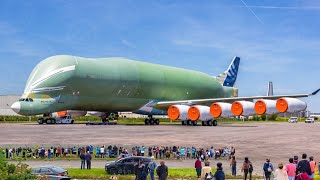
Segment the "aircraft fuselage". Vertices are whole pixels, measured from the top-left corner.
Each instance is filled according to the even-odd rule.
[[[136,111],[151,101],[176,100],[197,99],[227,97],[233,97],[235,90],[231,87],[224,87],[218,82],[216,78],[201,72],[142,62],[121,58],[86,58],[63,55],[50,57],[40,62],[33,70],[29,77],[21,101],[15,103],[16,112],[22,115],[35,115],[67,110],[104,111],[102,112],[115,111]]]

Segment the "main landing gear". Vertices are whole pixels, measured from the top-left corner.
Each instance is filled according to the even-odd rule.
[[[218,125],[217,120],[211,120],[207,121],[202,121],[202,126],[217,126]]]
[[[159,119],[155,119],[150,115],[151,116],[147,116],[149,117],[145,119],[145,125],[159,125],[160,123]]]
[[[181,121],[182,125],[187,125],[192,126],[190,125],[196,126],[197,125],[197,121],[194,121],[189,120],[185,121]]]

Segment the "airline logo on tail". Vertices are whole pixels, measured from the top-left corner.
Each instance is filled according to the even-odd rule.
[[[239,67],[240,63],[240,57],[235,56],[228,68],[224,73],[220,74],[216,77],[220,83],[224,86],[231,87],[233,87],[236,81]]]

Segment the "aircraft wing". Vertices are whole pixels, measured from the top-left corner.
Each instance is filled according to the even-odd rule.
[[[310,94],[301,94],[285,95],[265,96],[260,96],[242,97],[238,97],[222,98],[202,99],[187,100],[169,101],[161,101],[156,103],[156,106],[161,108],[165,107],[169,107],[169,106],[178,104],[193,105],[200,105],[218,102],[231,102],[243,100],[250,101],[257,99],[277,99],[285,97],[298,98],[306,97],[316,95],[320,90],[319,88],[318,90],[317,90]]]

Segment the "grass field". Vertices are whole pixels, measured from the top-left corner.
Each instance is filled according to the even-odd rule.
[[[103,168],[97,168],[89,170],[83,170],[75,168],[70,168],[68,169],[67,169],[69,173],[72,178],[85,179],[109,179],[111,175],[107,174]],[[168,179],[176,180],[180,179],[197,180],[196,176],[196,172],[194,168],[169,168],[169,175]],[[117,179],[126,180],[133,180],[135,179],[134,175],[115,175],[119,178]],[[239,175],[235,177],[228,174],[226,174],[226,179],[243,179],[243,175]],[[253,176],[253,179],[263,179],[263,177],[261,176]],[[316,174],[315,180],[320,180],[320,176]],[[212,173],[215,174],[213,173],[217,170],[213,169]]]
[[[69,173],[72,178],[85,179],[106,179],[110,178],[111,175],[107,174],[103,168],[99,168],[88,170],[84,170],[72,168],[68,168],[70,169],[67,169]],[[169,168],[169,172],[168,179],[185,179],[194,180],[198,179],[196,176],[196,172],[194,168]],[[133,180],[135,179],[134,175],[115,175],[119,178],[117,179],[126,180]],[[229,175],[226,175],[226,179],[243,179],[243,177],[239,175],[239,176],[234,177]],[[263,179],[263,177],[259,176],[253,176],[253,179]],[[212,172],[214,174],[216,170],[214,168]]]

